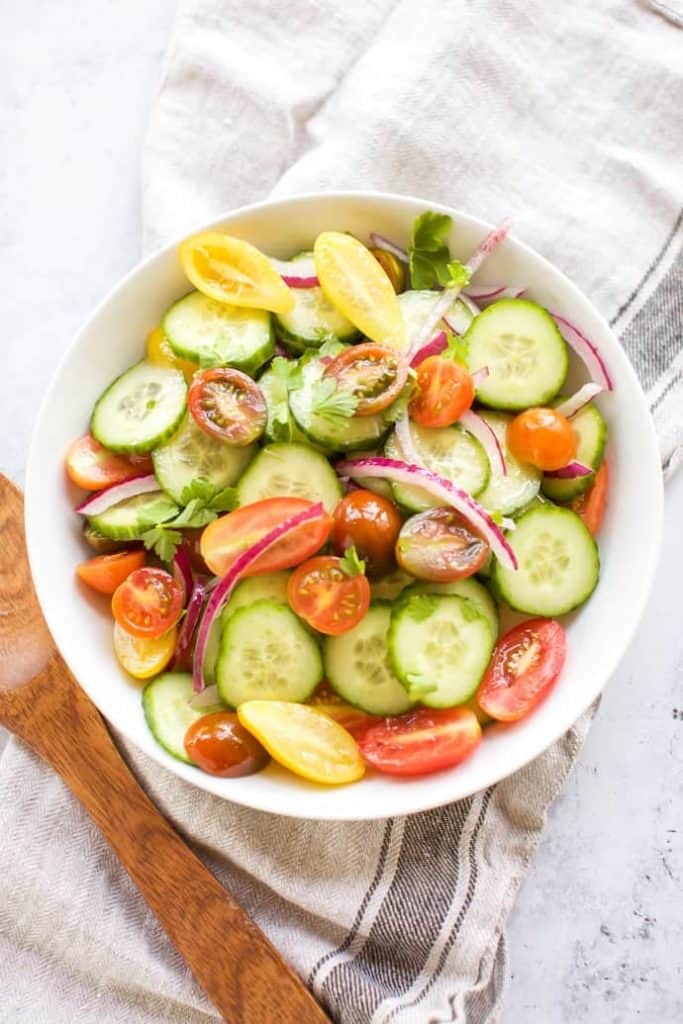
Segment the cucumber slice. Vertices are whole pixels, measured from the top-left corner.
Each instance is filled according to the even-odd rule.
[[[242,477],[237,488],[238,505],[247,505],[267,498],[290,496],[304,498],[313,502],[321,501],[328,512],[332,512],[342,495],[341,487],[337,476],[326,457],[307,445],[294,443],[270,444],[261,450]]]
[[[191,417],[187,416],[177,431],[170,440],[155,449],[152,456],[155,474],[162,489],[177,503],[182,504],[182,491],[198,477],[203,477],[209,480],[218,491],[235,484],[256,452],[256,445],[237,447],[220,441],[199,428]]]
[[[388,638],[390,662],[394,671],[412,697],[431,707],[450,707],[468,700],[476,690],[489,662],[494,645],[494,637],[488,621],[476,604],[459,595],[415,594],[398,601],[394,606]]]
[[[607,427],[604,419],[596,406],[591,403],[584,407],[570,420],[578,439],[576,459],[595,470],[599,468],[603,458],[607,435]],[[594,483],[595,471],[589,475],[572,479],[561,479],[544,476],[542,484],[543,493],[553,500],[560,502],[568,502],[587,490]]]
[[[267,409],[267,419],[264,435],[266,442],[291,442],[309,443],[307,436],[300,429],[296,423],[289,407],[289,392],[286,384],[269,366],[258,379],[258,384],[265,398]]]
[[[262,599],[237,611],[224,624],[216,670],[216,680],[220,697],[226,704],[236,707],[248,700],[277,700],[295,702],[305,702],[312,694],[323,675],[320,651],[316,641],[287,606]]]
[[[419,334],[432,308],[439,297],[439,292],[428,290],[408,290],[398,295],[398,301],[406,328],[406,337],[409,343]],[[465,334],[474,318],[473,314],[465,303],[460,299],[456,299],[446,315],[448,325],[442,321],[442,328],[449,326],[458,334]]]
[[[445,478],[474,496],[478,495],[487,485],[490,475],[490,464],[482,445],[470,434],[457,425],[444,428],[428,428],[411,422],[411,431],[416,451],[422,465]],[[419,512],[444,504],[420,488],[408,485],[391,484],[396,502],[412,512]],[[391,434],[385,444],[385,453],[387,457],[401,460],[405,458],[395,435]]]
[[[194,722],[208,714],[223,709],[221,704],[199,708],[192,707],[190,701],[194,694],[191,673],[162,673],[151,681],[143,690],[142,701],[145,718],[152,734],[160,745],[175,758],[188,764],[193,764],[185,749],[184,741],[187,730]]]
[[[456,595],[467,599],[474,603],[487,620],[491,628],[494,639],[497,639],[499,632],[499,614],[497,604],[484,584],[471,577],[465,579],[443,583],[420,581],[412,585],[402,593],[404,597],[422,593],[442,595]]]
[[[568,368],[567,347],[553,319],[545,309],[533,302],[521,299],[505,299],[492,304],[474,318],[464,340],[468,347],[468,365],[472,372],[488,366],[489,376],[477,386],[476,395],[479,401],[494,408],[509,410],[521,410],[533,406],[547,405],[559,392],[565,381]]]
[[[219,365],[228,365],[253,375],[274,354],[274,337],[270,314],[266,311],[249,308],[243,308],[216,301],[195,290],[172,305],[163,317],[162,326],[172,348],[177,355],[197,362],[209,358]]]
[[[508,533],[507,538],[520,564],[516,571],[502,567],[499,562],[494,561],[492,579],[497,591],[510,607],[521,612],[549,617],[565,614],[585,602],[592,593],[598,582],[600,565],[597,545],[580,517],[570,509],[557,507],[548,503],[531,509],[517,520],[515,530]]]
[[[127,453],[148,452],[174,433],[185,411],[187,387],[183,374],[179,371],[142,360],[116,378],[96,402],[91,419],[91,433],[103,445],[113,451]]]
[[[252,605],[258,601],[266,600],[278,604],[287,605],[287,585],[291,572],[281,571],[246,578],[238,584],[221,612],[221,617],[224,625],[239,609]]]
[[[327,340],[352,341],[358,334],[357,328],[329,301],[320,287],[291,289],[295,299],[294,309],[290,313],[276,315],[276,322],[278,326],[278,335],[286,345],[296,352],[301,352],[308,348],[317,348]],[[312,264],[313,256],[312,252],[302,252],[288,262],[278,262],[279,273],[296,275],[300,270],[301,260]],[[309,269],[315,274],[315,269],[312,265]]]
[[[325,367],[316,356],[303,358],[300,363],[303,380],[302,386],[289,394],[290,406],[297,424],[310,440],[330,450],[347,451],[374,447],[382,441],[388,430],[390,425],[383,414],[351,417],[340,422],[314,413],[312,409],[313,399],[313,385],[322,378]]]
[[[154,508],[154,521],[161,524],[176,515],[179,510],[171,498],[160,490],[125,499],[98,515],[90,516],[88,521],[91,527],[103,536],[115,540],[130,540],[139,539],[150,527],[149,519],[145,517],[145,513]]]
[[[499,441],[506,461],[507,475],[492,471],[487,487],[476,497],[480,504],[490,511],[505,515],[509,515],[530,503],[537,495],[541,486],[542,472],[530,464],[521,462],[511,455],[507,447],[507,427],[513,417],[500,413],[478,410],[478,413],[492,429]]]
[[[391,605],[387,602],[374,602],[362,620],[355,628],[341,635],[326,637],[323,646],[323,654],[326,678],[337,694],[350,704],[369,714],[385,716],[400,715],[415,704],[390,667],[387,639],[391,618]]]

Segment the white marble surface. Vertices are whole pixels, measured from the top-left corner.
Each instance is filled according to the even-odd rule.
[[[683,1020],[683,860],[681,804],[683,777],[683,633],[681,629],[680,572],[683,561],[683,472],[668,489],[664,551],[647,616],[619,672],[611,682],[577,769],[551,813],[545,838],[513,913],[509,930],[511,980],[502,1024],[667,1024]],[[36,0],[31,5],[3,4],[0,13],[0,65],[4,82],[0,97],[0,277],[3,282],[3,335],[0,341],[0,468],[21,483],[31,423],[40,395],[70,337],[96,301],[138,259],[140,234],[139,163],[147,112],[158,84],[161,59],[173,14],[172,0],[65,0],[61,4]]]

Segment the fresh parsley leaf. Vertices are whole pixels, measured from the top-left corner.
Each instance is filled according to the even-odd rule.
[[[344,573],[350,577],[365,574],[365,561],[359,558],[355,545],[351,545],[345,549],[344,554],[340,561],[340,567]]]
[[[228,487],[216,492],[209,502],[209,507],[213,510],[223,512],[233,511],[237,506],[238,502],[237,495],[237,488],[233,487]]]
[[[339,389],[335,380],[331,377],[326,377],[312,383],[311,392],[311,410],[313,414],[323,417],[331,423],[342,426],[346,420],[353,416],[358,405],[359,399],[349,391]]]
[[[454,335],[452,331],[447,331],[447,348],[443,351],[442,356],[453,360],[466,366],[469,349],[469,344],[463,336]]]
[[[446,240],[451,228],[452,220],[449,215],[426,211],[415,219],[413,226],[412,240],[408,250],[411,285],[413,289],[433,289],[446,284],[449,280],[449,264],[451,260],[450,253]]]
[[[192,502],[197,500],[203,503],[208,503],[215,494],[215,487],[207,477],[199,476],[193,479],[190,484],[185,487],[181,494],[181,498],[183,506],[187,506]]]
[[[198,498],[195,498],[186,506],[172,522],[173,526],[181,529],[186,528],[200,528],[217,518],[217,513],[209,507]]]
[[[169,502],[168,499],[158,498],[155,502],[148,504],[141,509],[138,514],[138,520],[140,525],[153,527],[172,519],[176,516],[179,510],[177,506]]]
[[[146,531],[142,536],[142,540],[146,549],[154,551],[161,561],[169,563],[172,561],[178,546],[182,541],[182,533],[176,530],[170,529],[163,524]]]
[[[468,267],[463,264],[458,260],[452,260],[447,265],[448,279],[445,283],[447,288],[456,288],[461,289],[466,287],[470,282],[471,276],[471,272]]]
[[[324,329],[318,329],[315,333],[316,340],[321,340],[321,344],[317,351],[318,357],[335,357],[344,349],[344,345],[329,331]]]

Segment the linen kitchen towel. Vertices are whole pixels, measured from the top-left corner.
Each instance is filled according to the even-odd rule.
[[[372,188],[409,193],[461,207],[494,222],[511,213],[519,235],[567,272],[611,320],[640,376],[658,426],[664,466],[673,466],[683,443],[683,196],[681,191],[683,36],[659,4],[580,0],[573,4],[380,0],[341,4],[328,0],[292,0],[284,6],[261,0],[181,0],[147,142],[144,177],[147,250],[219,212],[268,195],[332,188]],[[543,829],[546,812],[577,756],[591,718],[589,711],[559,743],[513,777],[463,802],[405,819],[336,825],[283,819],[226,804],[177,780],[125,743],[122,748],[149,793],[288,958],[339,1024],[413,1024],[500,1021],[505,975],[505,920]],[[196,1024],[217,1018],[105,843],[60,781],[18,743],[9,743],[0,769],[0,1020],[10,1024]]]

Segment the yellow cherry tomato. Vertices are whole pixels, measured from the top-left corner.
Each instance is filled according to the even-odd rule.
[[[338,232],[323,232],[317,237],[314,247],[314,261],[321,287],[329,300],[342,313],[367,337],[373,341],[403,350],[407,347],[405,326],[396,294],[389,278],[369,249],[353,236]]]
[[[254,700],[243,703],[238,709],[238,716],[242,725],[257,738],[273,758],[296,774],[315,782],[330,785],[346,784],[360,779],[366,770],[356,742],[349,733],[330,717],[316,708],[306,705],[276,701]]]
[[[187,276],[196,289],[214,300],[242,307],[249,307],[267,310],[280,314],[291,312],[295,304],[294,295],[266,256],[248,242],[217,231],[207,231],[194,236],[181,243],[179,250],[181,263]]]
[[[131,635],[115,621],[113,641],[115,654],[122,668],[136,679],[147,679],[157,674],[167,667],[174,654],[177,638],[177,628],[173,627],[170,631],[157,638],[142,638]]]
[[[199,367],[197,363],[176,356],[162,328],[158,326],[150,331],[147,340],[147,358],[153,364],[181,370],[189,384]]]

